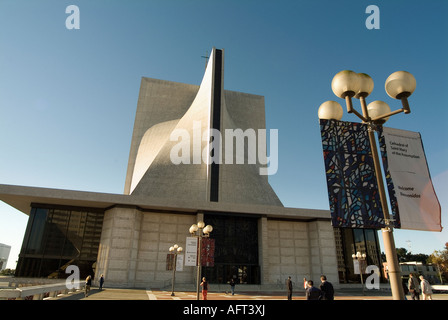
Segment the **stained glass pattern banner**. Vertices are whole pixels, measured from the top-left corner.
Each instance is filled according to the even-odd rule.
[[[207,238],[202,238],[201,259],[201,265],[204,266],[209,267],[213,267],[214,265],[215,242],[215,239]]]
[[[366,228],[381,228],[386,227],[380,201],[371,152],[367,125],[359,123],[320,119],[320,125],[323,151],[332,223],[333,227]]]

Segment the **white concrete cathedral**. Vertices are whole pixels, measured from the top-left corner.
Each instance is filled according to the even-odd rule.
[[[229,153],[229,144],[224,133],[227,129],[258,132],[266,129],[265,123],[264,96],[224,90],[224,51],[213,48],[202,82],[199,86],[142,77],[130,151],[124,194],[109,194],[6,185],[0,185],[0,199],[30,216],[17,271],[19,276],[64,276],[64,270],[69,264],[82,265],[82,274],[94,273],[96,280],[103,273],[109,287],[163,288],[170,285],[172,274],[166,267],[168,248],[174,244],[184,246],[190,225],[202,220],[214,227],[211,237],[215,239],[214,265],[202,268],[210,283],[218,285],[227,283],[232,277],[242,284],[265,288],[282,287],[289,275],[298,284],[305,277],[317,281],[322,273],[337,286],[339,281],[335,237],[328,210],[285,208],[268,182],[268,175],[260,175],[260,168],[266,167],[265,162],[248,163],[257,152],[245,145],[243,156],[235,155],[232,162],[214,163],[210,157],[213,148],[212,159]],[[194,288],[196,281],[196,267],[185,267],[176,276],[176,285]],[[185,137],[190,137],[190,153],[178,146]],[[222,140],[210,139],[210,128],[222,133]],[[173,156],[182,157],[183,163],[173,164]],[[77,226],[84,223],[82,233],[72,225],[76,219]]]

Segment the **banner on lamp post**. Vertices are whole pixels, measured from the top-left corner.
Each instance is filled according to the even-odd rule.
[[[431,179],[424,151],[420,133],[384,127],[380,135],[379,140],[388,187],[393,216],[399,218],[402,229],[407,229],[429,231],[441,231],[441,207],[434,189]]]
[[[197,266],[197,260],[198,242],[198,238],[196,237],[188,237],[186,238],[185,259],[185,266]]]
[[[174,259],[176,259],[176,271],[183,271],[184,257],[184,255],[179,254],[175,255],[177,254],[168,253],[167,255],[166,262],[166,270],[168,271],[173,270],[174,264]]]
[[[215,239],[208,238],[204,238],[202,239],[201,258],[201,265],[204,266],[209,267],[213,267],[214,265],[214,261],[215,243]]]
[[[182,272],[183,271],[184,259],[184,255],[182,254],[178,254],[177,256],[176,267],[176,271]]]
[[[367,125],[360,123],[320,119],[320,125],[324,159],[332,224],[334,227],[357,228],[374,228],[379,229],[385,227],[385,222],[379,195]]]

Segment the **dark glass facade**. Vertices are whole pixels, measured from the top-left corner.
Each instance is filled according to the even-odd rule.
[[[360,283],[360,275],[354,273],[354,267],[352,255],[357,253],[358,251],[366,254],[366,261],[365,265],[376,265],[382,271],[382,263],[378,238],[376,229],[367,229],[335,228],[335,239],[338,252],[337,256],[338,260],[338,265],[339,279],[340,283]]]
[[[16,277],[23,277],[67,278],[65,270],[69,265],[76,265],[80,270],[80,275],[83,279],[89,275],[94,276],[94,268],[97,257],[103,222],[104,210],[92,208],[68,207],[33,204],[23,242],[16,271]]]
[[[214,267],[202,267],[202,276],[206,277],[210,283],[226,283],[233,277],[237,283],[246,284],[260,284],[260,272],[258,248],[258,218],[226,214],[206,214],[204,216],[204,221],[208,224],[213,226],[213,231],[211,234],[211,238],[215,239]]]

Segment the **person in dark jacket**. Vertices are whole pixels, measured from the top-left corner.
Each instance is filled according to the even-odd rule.
[[[99,290],[101,291],[103,287],[104,283],[104,277],[102,273],[99,281]]]
[[[409,275],[408,286],[409,292],[411,292],[411,296],[412,300],[420,300],[420,295],[419,297],[420,291],[420,286],[417,279],[416,279],[412,273]]]
[[[292,300],[292,296],[293,288],[291,277],[289,276],[287,280],[287,298],[288,300]]]
[[[322,275],[320,279],[321,279],[321,283],[322,282],[320,286],[321,294],[321,300],[334,300],[334,290],[333,286],[329,281],[328,283],[327,279],[325,275]]]
[[[321,295],[321,290],[313,286],[313,282],[312,280],[308,280],[308,287],[306,290],[306,300],[319,300]]]
[[[234,277],[232,277],[229,283],[231,287],[231,291],[232,295],[234,295],[235,287],[235,280],[232,278]]]

